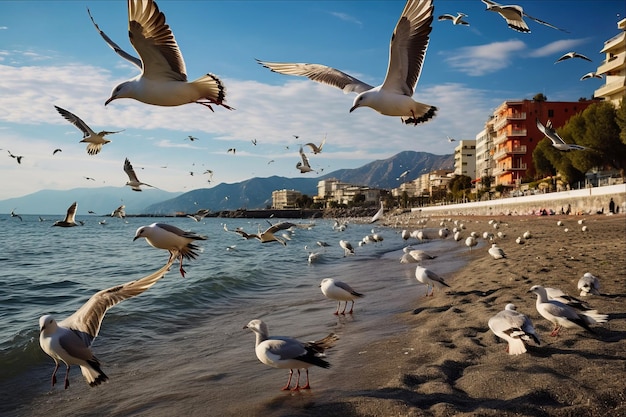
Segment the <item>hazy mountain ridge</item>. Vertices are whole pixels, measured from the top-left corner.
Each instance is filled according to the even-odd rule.
[[[272,190],[293,189],[310,196],[317,195],[317,184],[321,179],[335,178],[346,183],[386,189],[395,188],[403,182],[412,180],[427,172],[435,169],[452,168],[454,164],[454,155],[436,155],[423,152],[403,151],[387,159],[374,161],[359,168],[338,170],[318,177],[289,178],[276,176],[265,178],[252,178],[241,182],[229,184],[222,183],[210,188],[198,189],[183,193],[147,189],[140,193],[132,191],[126,187],[79,188],[70,190],[43,190],[21,197],[0,201],[0,213],[10,213],[14,208],[18,214],[64,214],[72,202],[78,201],[78,215],[84,215],[90,210],[100,214],[109,214],[121,204],[125,204],[127,214],[145,214],[172,215],[178,212],[192,213],[201,208],[215,211],[242,209],[261,209],[271,205]],[[408,174],[399,180],[400,175],[408,170]]]

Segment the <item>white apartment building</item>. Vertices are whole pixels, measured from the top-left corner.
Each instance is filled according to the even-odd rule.
[[[459,175],[464,175],[474,179],[476,175],[476,140],[459,140],[457,145],[454,150],[454,174]]]
[[[621,33],[604,42],[604,46],[600,52],[605,54],[605,59],[601,65],[597,68],[596,74],[604,76],[606,83],[594,92],[595,98],[602,98],[613,103],[616,107],[620,105],[620,100],[626,96],[626,19],[623,19],[618,22],[617,26]]]

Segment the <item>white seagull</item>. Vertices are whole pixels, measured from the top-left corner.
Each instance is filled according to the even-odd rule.
[[[84,121],[74,114],[66,110],[55,105],[56,110],[68,121],[83,132],[83,138],[79,143],[88,143],[86,150],[89,155],[97,155],[101,150],[103,145],[112,142],[104,137],[107,135],[121,132],[124,130],[116,131],[101,131],[97,133],[92,130]]]
[[[597,277],[588,272],[579,279],[577,286],[578,290],[580,290],[580,296],[586,296],[590,294],[596,295],[600,295],[599,288],[600,288],[599,281]]]
[[[537,127],[547,138],[551,140],[553,147],[561,151],[565,152],[575,150],[586,150],[587,148],[579,145],[573,144],[569,144],[565,143],[561,137],[557,133],[555,129],[554,129],[550,120],[548,120],[545,126],[536,118],[536,123]]]
[[[130,186],[134,192],[135,191],[141,192],[142,190],[139,186],[143,185],[154,188],[157,188],[153,186],[139,181],[137,176],[128,158],[126,158],[124,165],[124,170],[130,180],[124,185]]]
[[[469,23],[463,20],[463,17],[467,17],[467,15],[463,13],[459,12],[458,11],[456,16],[449,14],[444,14],[439,16],[438,19],[439,21],[443,21],[447,20],[451,21],[455,25],[462,25],[469,26]]]
[[[68,227],[78,226],[79,224],[76,223],[75,218],[76,213],[77,209],[77,202],[74,202],[68,209],[65,217],[64,220],[61,220],[55,221],[55,223],[51,226]]]
[[[100,363],[91,350],[91,346],[99,332],[103,318],[108,309],[126,299],[139,295],[151,287],[168,272],[172,262],[170,261],[158,271],[138,280],[119,285],[100,291],[95,294],[73,314],[58,323],[51,315],[45,315],[39,318],[40,335],[39,340],[42,350],[54,360],[56,365],[52,375],[52,386],[56,384],[56,374],[61,361],[67,366],[64,384],[66,390],[69,386],[69,373],[71,365],[79,365],[83,375],[90,386],[97,386],[109,379],[101,369]]]
[[[355,254],[354,248],[350,242],[345,240],[340,240],[339,244],[344,250],[344,257],[345,257],[351,254]]]
[[[603,79],[603,76],[594,72],[588,72],[580,78],[581,82],[583,80],[592,78]]]
[[[415,276],[418,281],[423,284],[427,285],[427,289],[426,296],[434,296],[434,287],[441,288],[446,287],[450,287],[444,280],[442,277],[430,270],[418,265],[415,271]]]
[[[537,295],[536,308],[540,315],[554,324],[555,326],[550,335],[557,337],[562,327],[571,328],[581,328],[586,330],[595,335],[594,330],[589,327],[589,324],[607,322],[608,315],[600,314],[595,310],[578,311],[572,307],[559,301],[553,299],[549,299],[545,288],[536,284],[528,292],[533,292]]]
[[[326,141],[326,135],[319,146],[318,146],[313,143],[306,143],[305,146],[309,146],[314,154],[318,154],[322,152],[323,147]]]
[[[381,219],[384,213],[384,207],[382,199],[380,202],[380,207],[379,209],[370,220],[370,223],[373,223]]]
[[[555,64],[566,60],[574,58],[578,58],[592,62],[592,60],[587,57],[586,56],[573,51],[572,51],[562,55],[556,62],[555,60]]]
[[[540,341],[536,333],[531,320],[522,313],[517,312],[514,304],[507,304],[504,310],[499,312],[488,320],[488,326],[493,333],[500,338],[506,341],[508,345],[506,350],[509,355],[518,355],[527,352],[526,343],[532,339],[539,346]]]
[[[503,250],[499,247],[498,247],[496,243],[492,243],[492,245],[489,249],[488,252],[493,258],[497,260],[498,259],[506,258],[506,256]]]
[[[301,173],[305,173],[313,171],[313,170],[310,165],[308,158],[305,154],[303,150],[302,145],[299,150],[299,151],[301,158],[301,162],[296,163],[296,168],[300,170]]]
[[[468,236],[465,241],[465,245],[469,247],[470,251],[471,251],[473,247],[477,245],[478,242],[474,236]]]
[[[215,75],[210,73],[188,83],[186,68],[182,54],[164,15],[153,0],[128,0],[128,31],[130,42],[140,57],[139,59],[125,52],[104,33],[99,28],[88,10],[89,15],[96,29],[108,45],[120,56],[135,65],[141,70],[141,74],[115,87],[105,105],[116,99],[131,98],[144,103],[161,106],[175,106],[191,103],[201,104],[212,110],[211,104],[220,105],[228,109],[233,109],[225,104],[226,89],[221,80]]]
[[[198,235],[192,232],[183,230],[171,225],[162,223],[152,223],[151,225],[139,227],[136,231],[133,241],[141,238],[145,238],[148,244],[155,248],[168,250],[170,254],[169,260],[171,263],[174,259],[178,258],[180,265],[179,271],[184,278],[186,272],[183,268],[183,258],[190,260],[197,258],[200,248],[191,242],[198,240],[206,240],[207,236]]]
[[[125,209],[125,205],[122,205],[117,208],[111,213],[111,217],[117,217],[121,219],[126,217]]]
[[[263,363],[275,368],[290,369],[288,382],[281,390],[289,390],[293,373],[293,369],[297,369],[298,375],[296,383],[292,390],[296,391],[300,389],[310,389],[308,368],[313,365],[328,369],[331,365],[326,360],[322,359],[325,350],[333,346],[338,337],[332,333],[320,341],[302,342],[290,337],[276,336],[269,336],[268,326],[262,320],[254,319],[249,322],[244,328],[255,332],[255,352],[258,359]],[[300,373],[300,369],[306,369],[306,382],[304,386],[299,386]]]
[[[522,17],[526,17],[536,22],[541,24],[563,32],[570,33],[565,30],[552,25],[544,21],[533,17],[524,12],[522,7],[518,5],[501,5],[495,2],[488,0],[481,0],[487,7],[486,11],[492,11],[498,13],[506,20],[507,24],[510,28],[523,33],[530,33],[530,30]]]
[[[365,296],[364,295],[354,290],[351,286],[346,283],[329,278],[326,278],[321,281],[320,287],[322,292],[327,298],[338,301],[337,308],[333,315],[339,315],[339,314],[345,315],[348,301],[352,302],[350,311],[346,312],[349,314],[353,314],[353,310],[355,299]],[[340,314],[339,310],[341,305],[341,301],[345,302],[343,309]]]
[[[275,72],[288,75],[305,76],[312,80],[342,89],[345,93],[354,92],[358,94],[353,103],[350,112],[360,107],[369,107],[384,115],[401,117],[403,123],[417,125],[434,117],[437,107],[417,102],[412,99],[415,87],[419,79],[430,37],[433,8],[432,0],[408,0],[391,37],[388,67],[386,77],[382,85],[375,87],[361,81],[341,71],[324,65],[304,63],[284,63],[257,61],[265,67]]]

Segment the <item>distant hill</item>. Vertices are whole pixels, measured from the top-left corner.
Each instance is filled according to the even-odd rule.
[[[14,208],[18,214],[64,215],[69,207],[75,200],[78,204],[77,214],[85,216],[90,210],[99,215],[108,214],[121,205],[125,204],[127,214],[142,214],[145,207],[157,202],[182,194],[153,189],[145,190],[141,192],[134,192],[127,187],[100,187],[98,188],[79,188],[68,190],[43,190],[21,197],[0,201],[0,213],[10,213]]]
[[[423,152],[403,151],[387,159],[374,161],[356,169],[343,169],[315,178],[289,178],[274,176],[267,178],[253,178],[238,183],[228,184],[223,183],[211,188],[195,190],[183,193],[175,193],[158,190],[148,189],[140,193],[131,191],[126,187],[80,188],[62,191],[52,190],[43,190],[26,196],[0,201],[0,213],[10,213],[13,208],[20,214],[64,214],[71,203],[78,201],[78,214],[86,214],[89,209],[99,214],[108,214],[120,205],[125,204],[127,214],[142,214],[171,215],[177,212],[186,212],[191,213],[203,208],[215,211],[242,209],[261,209],[271,205],[271,195],[274,190],[293,189],[310,196],[317,195],[317,183],[323,179],[335,178],[347,183],[385,189],[392,189],[404,182],[412,180],[432,170],[450,168],[455,164],[453,155],[436,155]],[[410,171],[400,180],[401,173]]]
[[[436,155],[423,152],[403,151],[387,159],[374,161],[359,168],[338,170],[316,178],[288,178],[275,176],[267,178],[253,178],[242,182],[230,184],[220,184],[212,188],[204,189],[197,189],[168,200],[151,205],[145,208],[145,213],[167,215],[179,212],[194,212],[203,207],[212,211],[243,209],[261,209],[271,205],[271,195],[273,190],[288,189],[293,189],[310,196],[317,195],[317,184],[321,179],[335,178],[343,182],[358,185],[365,185],[378,188],[388,189],[395,188],[403,182],[413,180],[425,173],[437,169],[452,168],[454,164],[454,155]],[[400,180],[400,175],[407,170],[410,172]]]

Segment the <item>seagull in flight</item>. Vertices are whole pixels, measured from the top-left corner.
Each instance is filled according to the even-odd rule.
[[[598,74],[594,72],[590,72],[582,76],[580,80],[582,81],[583,80],[592,78],[603,79],[602,75]]]
[[[156,187],[139,181],[135,172],[128,158],[126,158],[123,169],[129,178],[129,181],[125,184],[131,187],[133,191],[141,192],[142,190],[139,186],[143,185],[154,188]]]
[[[196,103],[204,105],[213,111],[211,104],[220,105],[230,110],[233,108],[225,104],[226,89],[220,78],[210,73],[188,83],[186,67],[182,54],[164,15],[153,0],[128,0],[128,33],[131,44],[140,57],[139,59],[124,51],[99,28],[88,9],[88,13],[96,29],[107,44],[120,56],[138,67],[142,71],[139,75],[115,87],[105,105],[116,99],[129,98],[148,104],[160,106],[177,106],[189,103]]]
[[[303,151],[302,145],[299,150],[299,151],[302,161],[296,164],[296,168],[300,170],[301,173],[305,173],[313,171],[313,170],[310,165],[308,158]]]
[[[92,352],[91,345],[98,335],[104,316],[109,309],[122,301],[141,294],[152,286],[167,273],[172,263],[171,259],[166,265],[159,270],[140,279],[99,291],[94,295],[74,313],[62,321],[58,322],[50,315],[41,316],[39,320],[39,341],[41,349],[55,361],[55,366],[52,376],[52,387],[56,382],[56,374],[59,367],[59,361],[65,363],[66,369],[64,384],[66,390],[69,386],[69,373],[71,365],[79,365],[87,383],[91,386],[96,386],[108,380],[107,375],[102,371],[100,362]]]
[[[587,57],[586,56],[573,51],[567,53],[562,56],[556,61],[555,60],[555,64],[569,59],[576,58],[578,58],[591,62],[593,61]]]
[[[68,121],[80,130],[83,134],[83,138],[79,143],[88,143],[87,148],[87,153],[90,155],[95,155],[99,153],[104,145],[112,142],[104,137],[108,135],[122,132],[124,130],[118,131],[101,131],[97,133],[92,130],[84,121],[74,114],[64,109],[57,106],[54,106],[57,111]]]
[[[122,205],[117,208],[111,213],[111,217],[117,217],[121,219],[126,217],[125,209],[125,205]]]
[[[10,214],[11,217],[15,217],[19,218],[20,221],[24,221],[23,220],[20,214],[15,213],[15,209],[13,209]]]
[[[59,152],[62,152],[62,149],[58,148],[53,151],[53,155],[54,155]]]
[[[456,141],[457,140],[448,136],[447,137],[448,142],[449,142],[451,143]]]
[[[78,226],[78,225],[75,220],[75,217],[77,209],[77,202],[74,202],[68,209],[65,217],[64,220],[59,220],[54,222],[53,226],[66,227],[71,227]]]
[[[21,164],[21,159],[22,161],[23,156],[15,155],[11,153],[12,152],[8,150],[8,153],[10,157],[16,159],[16,162],[17,160],[18,164]]]
[[[441,21],[450,20],[455,25],[460,25],[469,26],[469,23],[463,20],[463,17],[467,17],[467,15],[463,13],[459,12],[458,11],[456,16],[454,16],[450,14],[445,14],[438,17],[438,20]]]
[[[545,126],[536,118],[536,123],[537,127],[547,138],[551,140],[553,147],[561,151],[584,150],[589,149],[579,145],[565,143],[561,137],[557,133],[555,129],[554,129],[550,120],[548,120]]]
[[[307,143],[303,146],[309,146],[314,154],[318,154],[322,152],[322,149],[326,141],[326,135],[319,146],[318,146],[313,143]]]
[[[304,63],[286,63],[268,62],[257,60],[260,64],[274,72],[289,75],[304,76],[314,81],[342,89],[345,93],[352,92],[358,93],[349,112],[361,107],[369,107],[383,115],[392,116],[400,116],[403,123],[416,125],[429,120],[435,115],[437,108],[431,105],[420,103],[413,100],[414,89],[419,79],[428,44],[431,30],[433,7],[432,0],[408,0],[391,37],[389,61],[386,77],[382,85],[375,87],[341,71],[324,65]]]
[[[530,33],[530,30],[523,18],[526,17],[536,22],[541,24],[563,32],[570,33],[563,29],[559,28],[544,21],[533,17],[524,12],[522,7],[518,5],[501,5],[490,0],[481,0],[487,7],[486,11],[492,11],[497,13],[506,20],[507,24],[511,29],[524,33]]]

